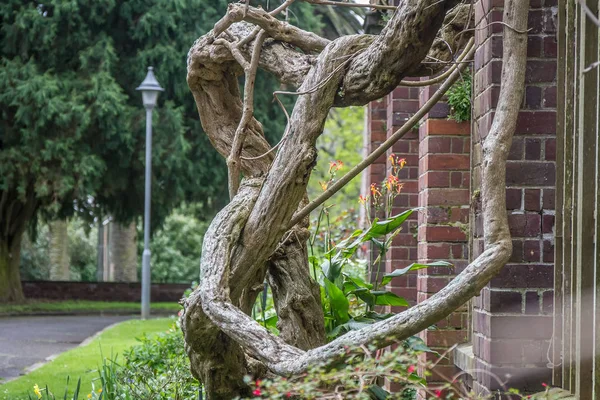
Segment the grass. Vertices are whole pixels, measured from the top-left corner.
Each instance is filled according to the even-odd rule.
[[[117,356],[117,363],[122,357],[121,352],[138,343],[136,339],[145,334],[149,335],[167,330],[174,322],[173,317],[147,320],[133,320],[122,322],[105,331],[85,346],[77,347],[59,355],[56,359],[29,374],[4,384],[0,385],[0,400],[15,400],[28,399],[28,393],[34,398],[33,387],[37,383],[41,389],[47,385],[50,391],[55,394],[57,398],[62,398],[65,388],[67,376],[71,377],[69,387],[72,394],[78,380],[81,376],[81,393],[86,394],[91,391],[91,382],[98,377],[97,369],[101,367],[102,357],[108,358]]]
[[[34,300],[29,300],[23,303],[7,304],[0,304],[0,316],[3,315],[35,313],[79,313],[126,312],[136,313],[140,311],[140,303],[136,302],[118,302],[96,301],[78,301],[74,300],[60,301]],[[151,304],[151,310],[177,313],[182,307],[176,302],[156,302]]]

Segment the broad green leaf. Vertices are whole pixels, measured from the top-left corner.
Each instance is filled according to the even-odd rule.
[[[407,218],[411,216],[415,209],[411,209],[392,217],[386,220],[380,221],[374,221],[372,225],[368,231],[371,237],[376,237],[386,235],[390,233],[399,227]]]
[[[368,230],[364,231],[357,230],[348,238],[344,240],[337,245],[338,252],[336,256],[347,259],[355,253],[359,245],[370,240],[373,240],[378,237],[387,235],[397,229],[416,209],[411,209],[385,220],[381,221],[375,218]],[[379,246],[384,244],[379,241],[375,241],[375,244]]]
[[[409,303],[403,298],[391,292],[387,291],[373,291],[370,293],[376,297],[376,305],[404,306],[409,306]]]
[[[327,295],[331,309],[335,318],[338,323],[346,323],[350,318],[348,313],[349,309],[349,301],[341,290],[333,283],[328,279],[324,277],[324,281],[327,292]]]
[[[331,260],[327,259],[322,263],[321,267],[324,275],[328,279],[332,282],[336,282],[340,276],[344,261],[338,257],[333,257]]]
[[[360,287],[370,289],[374,288],[373,287],[373,285],[367,282],[361,278],[359,277],[354,277],[344,274],[344,277],[349,281],[353,283],[356,287]]]
[[[370,289],[364,288],[359,288],[355,290],[348,293],[349,294],[353,294],[355,295],[362,300],[368,305],[372,308],[375,304],[376,298],[372,293]]]
[[[430,264],[414,263],[406,267],[401,269],[397,269],[383,276],[383,278],[381,282],[381,286],[385,286],[395,277],[401,276],[411,271],[415,271],[421,269],[427,268],[433,266],[451,267],[454,265],[445,261],[437,261]]]

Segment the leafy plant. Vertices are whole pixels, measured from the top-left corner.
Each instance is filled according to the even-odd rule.
[[[472,78],[470,74],[465,73],[460,80],[455,83],[447,92],[447,101],[450,107],[450,113],[449,118],[458,122],[471,121],[471,108],[472,110],[471,102]]]

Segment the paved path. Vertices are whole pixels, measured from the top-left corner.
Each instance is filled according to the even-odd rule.
[[[54,355],[75,347],[87,338],[111,324],[133,318],[133,316],[29,316],[25,317],[0,317],[0,379],[10,379],[21,375],[24,368],[45,360],[49,356]]]

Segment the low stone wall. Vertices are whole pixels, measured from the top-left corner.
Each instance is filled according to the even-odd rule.
[[[31,299],[68,300],[116,301],[131,302],[141,301],[141,283],[103,282],[79,282],[57,281],[22,281],[25,297]],[[177,301],[181,299],[185,290],[189,288],[190,284],[175,284],[168,283],[164,284],[151,284],[151,301],[156,302],[166,302]]]

